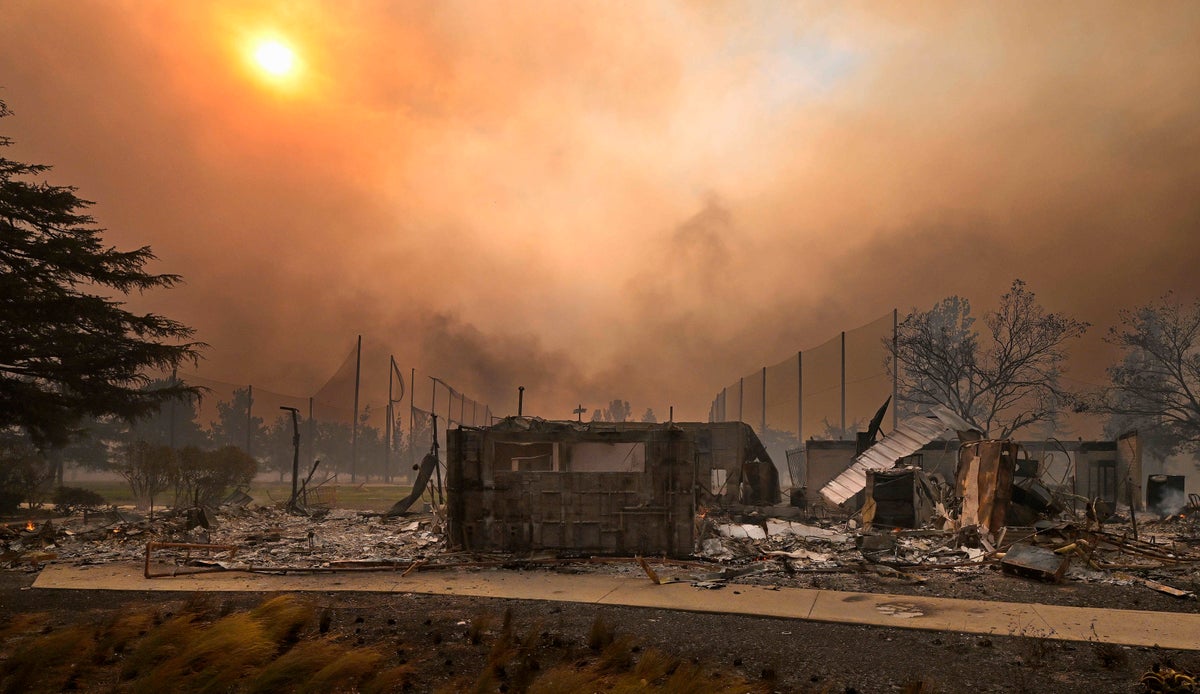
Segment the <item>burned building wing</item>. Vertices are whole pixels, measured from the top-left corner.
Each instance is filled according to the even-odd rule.
[[[596,554],[647,554],[686,555],[694,551],[697,515],[707,508],[722,505],[768,505],[778,503],[780,495],[777,472],[752,428],[742,423],[578,423],[513,416],[489,428],[459,428],[448,433],[447,460],[449,500],[448,520],[451,545],[470,551],[517,551],[550,550]]]

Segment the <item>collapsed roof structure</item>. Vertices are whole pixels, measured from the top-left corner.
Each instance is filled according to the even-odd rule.
[[[842,504],[864,489],[867,483],[867,472],[873,470],[879,471],[892,468],[897,461],[916,452],[929,443],[941,437],[948,431],[955,431],[961,440],[976,440],[980,438],[978,430],[953,412],[941,406],[934,406],[928,416],[911,417],[898,424],[895,429],[857,456],[845,470],[821,489],[821,496],[834,505]]]

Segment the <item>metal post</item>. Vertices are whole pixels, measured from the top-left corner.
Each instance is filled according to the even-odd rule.
[[[298,409],[293,407],[281,406],[280,409],[291,412],[293,425],[293,449],[292,488],[289,509],[295,509],[298,488],[299,460],[299,453],[300,437],[298,425]]]
[[[798,377],[797,394],[798,398],[797,433],[798,445],[803,446],[804,441],[803,434],[803,374],[802,351],[799,351],[797,355],[798,371]]]
[[[744,377],[739,379],[739,397],[738,420],[739,422],[743,421],[744,387]]]
[[[252,385],[247,385],[247,409],[246,424],[247,428],[246,437],[246,446],[245,450],[248,456],[252,456],[252,407],[253,401],[252,392]]]
[[[308,402],[308,454],[306,458],[306,462],[314,457],[315,443],[315,430],[314,407],[314,399],[311,395]]]
[[[894,431],[897,426],[898,411],[900,406],[900,402],[898,396],[898,375],[900,364],[898,357],[898,309],[893,308],[893,315],[892,357],[893,374],[892,425]]]
[[[761,424],[760,435],[765,436],[766,434],[766,417],[767,401],[766,394],[767,372],[767,367],[762,367],[762,401]]]
[[[841,425],[840,423],[842,437],[846,436],[846,370],[845,347],[845,331],[842,331],[841,336]]]
[[[415,425],[415,393],[416,389],[415,368],[410,368],[410,421],[409,438],[410,460],[410,466],[415,468],[416,464],[415,455],[414,429]]]
[[[357,441],[361,366],[361,349],[362,339],[360,334],[357,339],[356,356],[356,375],[354,397],[354,407],[352,427],[351,456],[351,482],[356,482],[357,462]]]
[[[385,455],[384,466],[384,476],[386,481],[391,482],[390,455],[393,438],[393,371],[395,367],[394,357],[389,354],[388,379],[388,402],[385,412],[387,420],[385,426],[385,444],[384,451]]]

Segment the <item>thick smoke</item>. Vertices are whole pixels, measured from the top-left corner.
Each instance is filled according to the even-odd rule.
[[[711,395],[727,382],[884,314],[961,293],[983,312],[1019,276],[1048,307],[1099,326],[1078,351],[1071,375],[1096,382],[1108,357],[1097,338],[1121,308],[1173,290],[1192,298],[1200,211],[1200,5],[1114,3],[885,5],[648,3],[631,5],[435,3],[135,3],[18,0],[0,5],[0,93],[17,114],[0,125],[17,143],[5,156],[55,165],[50,181],[78,186],[116,246],[153,245],[163,271],[182,272],[188,285],[132,301],[192,324],[212,347],[202,374],[303,395],[319,387],[362,333],[381,372],[389,354],[498,406],[525,384],[532,413],[564,418],[579,401],[594,408],[617,397],[682,418],[704,418]],[[264,83],[245,62],[245,41],[268,28],[295,40],[304,71],[288,89]]]

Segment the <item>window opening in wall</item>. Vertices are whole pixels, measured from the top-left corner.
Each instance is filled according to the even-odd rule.
[[[728,475],[728,471],[722,468],[713,468],[711,471],[711,493],[714,495],[724,494]]]
[[[1089,471],[1089,496],[1102,499],[1114,505],[1117,501],[1116,474],[1116,460],[1101,460],[1092,462]]]
[[[555,448],[556,444],[548,442],[493,442],[493,449],[494,469],[527,472],[551,472],[559,470]]]
[[[582,442],[570,444],[565,448],[566,470],[574,472],[645,472],[646,444],[641,442]]]

